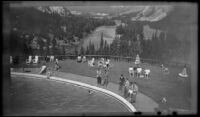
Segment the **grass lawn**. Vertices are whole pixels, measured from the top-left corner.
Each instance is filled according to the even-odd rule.
[[[155,65],[142,65],[142,67],[149,68],[151,71],[149,80],[141,78],[134,80],[138,83],[140,92],[150,97],[155,101],[158,103],[160,103],[162,97],[166,97],[167,101],[167,105],[171,108],[182,109],[190,109],[191,92],[190,83],[190,77],[183,80],[183,79],[178,78],[178,73],[180,73],[181,72],[183,68],[175,67],[168,67],[170,72],[170,74],[164,74],[160,67]],[[64,61],[60,61],[59,63],[62,67],[60,71],[62,72],[66,72],[81,75],[87,76],[91,77],[96,78],[96,68],[94,68],[88,67],[87,63],[78,63],[74,60],[66,60]],[[111,63],[114,64],[113,68],[110,70],[109,75],[109,81],[113,82],[114,83],[118,83],[120,75],[124,74],[125,77],[129,77],[128,72],[128,67],[132,64],[124,61],[117,62],[111,59]],[[48,63],[47,66],[52,66],[53,63]],[[190,72],[188,68],[188,72],[189,76],[190,76]],[[42,64],[38,65],[39,66]]]
[[[136,80],[139,86],[139,90],[140,92],[145,94],[150,97],[154,100],[159,103],[162,97],[166,97],[168,106],[171,108],[190,109],[190,102],[191,94],[190,83],[190,79],[189,77],[184,81],[179,78],[178,77],[178,73],[182,71],[182,68],[175,68],[169,67],[170,73],[171,74],[166,75],[161,69],[159,66],[154,66],[142,65],[142,67],[149,68],[151,71],[149,80],[141,78]],[[74,60],[66,60],[64,61],[60,61],[61,68],[61,72],[67,72],[91,77],[96,78],[96,68],[94,68],[88,67],[87,63],[78,63]],[[109,77],[111,82],[118,83],[120,75],[120,74],[124,74],[125,77],[129,77],[128,72],[128,67],[132,64],[124,61],[116,62],[113,60],[111,60],[111,63],[115,65],[114,66],[110,71],[109,73]],[[190,71],[187,72],[190,74]]]

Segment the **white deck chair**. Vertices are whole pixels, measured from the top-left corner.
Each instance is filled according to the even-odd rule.
[[[32,61],[32,56],[29,56],[28,60],[27,58],[26,60],[26,64],[30,64]]]
[[[36,64],[38,63],[39,59],[38,55],[37,57],[36,55],[34,60],[33,58],[33,63]]]

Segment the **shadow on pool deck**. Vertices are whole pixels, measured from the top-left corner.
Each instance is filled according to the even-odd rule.
[[[149,97],[139,92],[136,98],[136,102],[137,103],[133,104],[137,111],[144,112],[155,112],[155,108],[158,108],[159,105],[153,100]],[[70,73],[57,72],[55,75],[55,76],[68,79],[71,80],[82,82],[88,84],[95,86],[97,86],[97,82],[95,78],[93,78],[85,76],[78,75]],[[119,93],[118,88],[118,84],[117,84],[110,82],[109,83],[107,89],[113,92],[122,96],[122,95],[123,94]],[[39,69],[38,68],[34,68],[34,71],[33,68],[29,68],[27,69],[32,69],[31,72],[32,73],[34,74],[38,74],[39,73]],[[17,70],[18,72],[22,72],[22,70]],[[102,87],[100,88],[106,88],[104,87],[100,86]],[[31,73],[29,72],[27,72],[29,73]]]

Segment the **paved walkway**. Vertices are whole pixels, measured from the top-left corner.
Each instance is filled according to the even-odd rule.
[[[136,102],[137,103],[133,104],[137,111],[146,112],[154,112],[154,109],[158,107],[158,104],[150,98],[147,96],[139,92],[136,98]],[[96,78],[93,78],[85,76],[78,75],[69,73],[57,72],[55,75],[55,76],[65,78],[67,79],[81,82],[95,86],[97,86],[97,82]],[[122,95],[123,94],[119,93],[118,88],[118,84],[113,83],[109,82],[107,89],[108,90],[112,91],[113,92],[122,96]],[[30,73],[37,73],[40,71],[37,69],[33,70],[31,70],[32,72]],[[104,87],[100,86],[102,87],[100,88],[106,88]]]

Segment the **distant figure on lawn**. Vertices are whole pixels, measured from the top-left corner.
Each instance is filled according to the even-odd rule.
[[[82,62],[82,57],[79,55],[78,54],[77,61],[78,63]]]
[[[54,56],[52,56],[54,55],[50,56],[50,62],[53,62],[54,60]]]
[[[56,72],[57,71],[62,67],[57,63],[59,63],[57,58],[55,62],[55,67],[54,67]]]
[[[130,79],[133,78],[134,78],[134,70],[132,66],[130,66],[128,70]]]
[[[101,75],[101,71],[99,67],[97,70],[97,85],[101,85],[102,80]]]
[[[88,66],[93,67],[94,67],[95,63],[94,64],[95,60],[96,59],[92,58],[93,59],[88,61]]]
[[[86,56],[83,56],[82,61],[83,63],[87,61]]]
[[[55,63],[58,64],[59,62],[57,58],[56,59]]]
[[[187,65],[185,65],[181,73],[179,73],[179,76],[182,77],[188,77],[186,66]]]
[[[146,69],[144,70],[145,78],[149,79],[150,69]]]
[[[159,107],[154,109],[156,110],[154,111],[158,111],[163,113],[161,114],[168,114],[169,111],[170,113],[169,107],[167,105],[167,101],[165,97],[162,97],[162,99],[160,101]]]
[[[44,62],[39,73],[40,74],[42,74],[46,72],[47,67],[45,63]]]
[[[107,68],[111,67],[110,66],[110,59],[106,59],[108,60],[105,62]]]
[[[122,94],[125,82],[125,79],[122,73],[119,80],[119,90]]]
[[[137,78],[141,78],[140,77],[142,73],[142,68],[140,67],[139,66],[136,70],[136,74]]]

